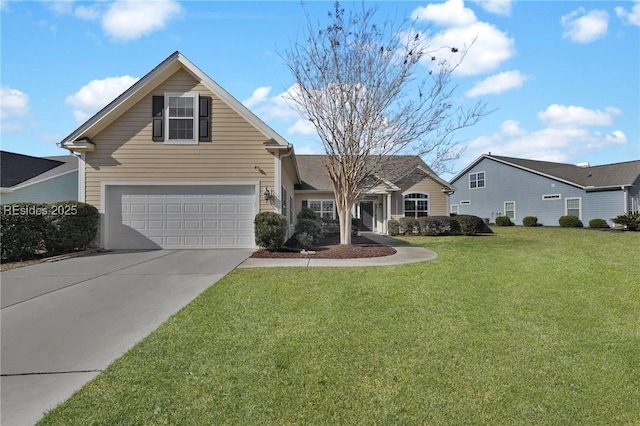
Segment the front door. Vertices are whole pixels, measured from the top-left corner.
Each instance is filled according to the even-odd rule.
[[[374,212],[373,209],[374,203],[371,201],[364,201],[360,203],[361,225],[361,229],[364,231],[372,231],[373,229],[374,218],[373,217]]]

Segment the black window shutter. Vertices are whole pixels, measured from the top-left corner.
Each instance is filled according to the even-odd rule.
[[[207,96],[200,96],[199,99],[199,141],[211,141],[211,97]]]
[[[152,96],[152,141],[164,141],[163,122],[164,100],[164,96]]]
[[[304,208],[308,207],[308,200],[302,200],[302,207]]]

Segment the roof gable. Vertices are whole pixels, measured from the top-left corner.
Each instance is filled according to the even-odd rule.
[[[595,166],[588,166],[584,167],[570,164],[550,162],[483,154],[459,173],[450,181],[453,184],[479,163],[486,159],[514,167],[585,189],[632,186],[640,175],[640,160]]]
[[[382,183],[392,189],[394,189],[396,183],[400,182],[409,175],[419,170],[425,175],[447,188],[452,188],[449,184],[437,176],[424,162],[419,156],[401,155],[395,155],[388,158],[378,176]],[[305,190],[333,191],[332,183],[324,167],[324,159],[327,155],[301,155],[297,157],[302,182],[298,189]]]
[[[274,141],[279,145],[285,147],[289,145],[287,141],[213,80],[178,51],[176,51],[114,100],[63,139],[59,145],[63,147],[72,145],[76,140],[93,137],[147,95],[181,68],[187,71],[204,85],[216,96],[224,102],[233,110],[245,119],[268,138]]]

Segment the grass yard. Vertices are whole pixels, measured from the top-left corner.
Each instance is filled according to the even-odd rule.
[[[609,425],[640,425],[640,233],[619,233],[576,229],[511,227],[494,229],[498,235],[482,237],[413,237],[408,241],[439,252],[438,260],[426,263],[376,268],[272,269],[236,270],[208,290],[42,420],[45,425],[136,425],[393,424],[458,425],[462,424]]]

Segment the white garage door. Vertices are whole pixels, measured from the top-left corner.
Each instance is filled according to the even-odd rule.
[[[108,186],[106,191],[107,203],[106,209],[107,235],[106,247],[112,249],[135,249],[170,248],[183,249],[208,248],[254,248],[255,244],[253,224],[256,206],[255,186]]]

